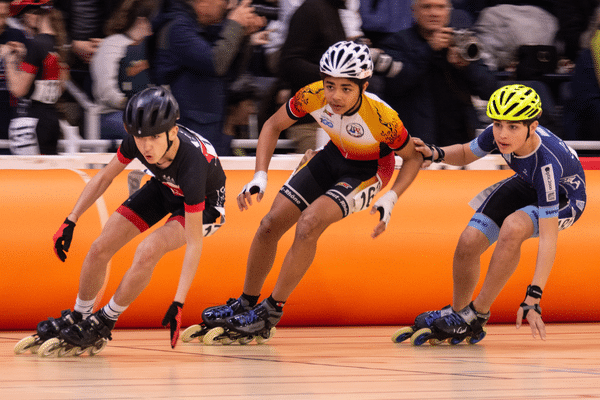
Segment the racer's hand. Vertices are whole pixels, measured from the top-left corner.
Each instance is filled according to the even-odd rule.
[[[375,238],[384,232],[390,219],[392,210],[395,204],[398,199],[398,195],[392,189],[379,198],[376,202],[371,209],[370,214],[374,214],[378,211],[380,214],[380,222],[376,226],[371,235],[373,239]]]
[[[181,326],[181,321],[183,304],[178,302],[174,301],[170,306],[165,315],[162,321],[163,327],[170,327],[170,331],[171,347],[175,348],[179,337]]]
[[[421,153],[424,159],[423,163],[421,166],[422,169],[429,167],[432,163],[434,153],[428,145],[425,142],[419,138],[413,137],[412,139],[417,152]]]
[[[524,302],[519,308],[517,312],[516,324],[516,328],[519,329],[522,325],[524,314],[530,326],[533,338],[536,338],[538,332],[541,339],[544,340],[546,339],[546,331],[544,322],[543,322],[541,314],[534,309],[529,309],[526,313],[523,307]]]
[[[67,218],[53,237],[54,245],[54,251],[57,257],[64,263],[67,257],[66,253],[69,250],[73,235],[74,229],[76,224]]]
[[[237,197],[237,201],[240,211],[246,210],[252,203],[251,197],[253,194],[257,194],[256,200],[259,202],[262,200],[267,184],[267,172],[263,171],[257,171],[254,175],[253,179],[249,183],[245,185],[240,193]]]

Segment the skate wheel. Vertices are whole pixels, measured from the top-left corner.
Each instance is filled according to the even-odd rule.
[[[483,328],[483,331],[476,336],[470,337],[467,338],[467,342],[470,344],[475,344],[481,341],[486,336],[487,332],[485,328]]]
[[[180,337],[181,337],[182,342],[187,343],[191,342],[192,341],[197,338],[201,343],[204,336],[205,335],[199,335],[197,334],[203,330],[202,326],[198,324],[189,327],[184,330]]]
[[[32,349],[33,345],[36,341],[36,337],[32,335],[33,336],[29,336],[22,339],[15,345],[14,350],[15,354],[18,355],[23,353],[30,349]]]
[[[432,334],[432,332],[430,328],[423,328],[419,330],[418,330],[411,336],[410,340],[412,345],[417,346],[419,346],[425,343],[429,339]]]
[[[97,354],[105,348],[108,342],[107,338],[103,338],[98,341],[91,347],[90,347],[88,351],[90,356],[93,356]]]
[[[237,342],[241,345],[246,345],[251,342],[254,338],[252,337],[242,337],[237,340]]]
[[[461,338],[451,337],[452,338],[448,338],[447,340],[450,345],[457,345],[461,343],[464,339],[465,338]]]
[[[54,356],[59,351],[61,341],[57,338],[51,338],[43,343],[39,348],[37,352],[37,355],[43,358]]]
[[[216,339],[224,333],[225,331],[223,327],[217,327],[210,329],[204,336],[202,342],[206,345],[214,345],[220,342],[220,338],[219,340],[214,340]]]
[[[224,337],[218,340],[222,345],[228,345],[232,344],[235,340],[232,339],[228,337]]]
[[[408,339],[413,335],[414,331],[412,327],[403,327],[395,332],[392,336],[391,338],[393,343],[400,343]]]
[[[81,355],[82,354],[87,350],[76,346],[73,351],[72,355],[76,357]]]
[[[430,345],[435,346],[442,344],[445,341],[433,338],[432,339],[428,339],[430,340],[428,341]]]
[[[67,348],[68,347],[59,347],[59,348],[56,354],[58,358],[59,357],[66,357],[74,355],[75,351],[79,348],[75,346]]]
[[[272,327],[270,330],[255,337],[257,343],[259,344],[263,344],[269,341],[274,335],[276,331],[276,327]]]

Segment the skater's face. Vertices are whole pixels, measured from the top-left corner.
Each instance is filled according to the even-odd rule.
[[[358,106],[358,103],[361,93],[359,85],[351,80],[346,78],[325,77],[323,80],[325,98],[328,104],[334,113],[342,115],[350,111],[354,111],[353,109]],[[368,86],[368,82],[365,82],[363,90]]]
[[[515,153],[516,155],[523,156],[527,155],[534,151],[538,142],[537,137],[534,133],[539,123],[535,121],[529,126],[519,121],[507,121],[493,120],[493,133],[495,141],[501,153],[506,154]]]
[[[134,137],[137,148],[142,154],[147,162],[151,164],[160,164],[165,156],[168,148],[167,133],[156,134],[158,135],[139,137]],[[174,127],[169,133],[171,140],[173,140],[173,131],[176,137],[177,131],[177,127]]]

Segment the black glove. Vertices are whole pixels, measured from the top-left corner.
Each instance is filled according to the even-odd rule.
[[[171,348],[175,348],[178,340],[181,327],[181,321],[183,304],[178,302],[174,301],[170,306],[165,315],[162,322],[163,327],[170,327]]]
[[[67,257],[66,252],[70,251],[69,250],[73,235],[74,229],[76,224],[67,218],[53,237],[54,245],[54,251],[58,258],[64,263]]]

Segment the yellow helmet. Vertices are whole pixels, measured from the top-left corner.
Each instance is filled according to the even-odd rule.
[[[524,121],[534,119],[538,117],[542,110],[541,101],[537,93],[532,88],[519,84],[515,84],[505,86],[495,91],[490,98],[487,107],[487,116],[495,120]]]

